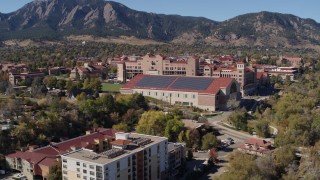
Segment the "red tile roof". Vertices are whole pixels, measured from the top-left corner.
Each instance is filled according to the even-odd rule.
[[[163,88],[152,88],[138,87],[137,85],[141,79],[142,80],[144,77],[149,76],[158,76],[156,75],[148,75],[140,74],[138,75],[137,75],[131,80],[124,85],[121,89],[136,89],[134,88],[140,89],[144,89],[163,90],[174,91],[193,92],[203,93],[212,94],[217,94],[221,88],[225,88],[231,83],[235,81],[233,78],[215,78],[199,76],[192,76],[192,78],[199,78],[199,79],[203,78],[207,78],[214,79],[207,89],[203,90],[182,89],[177,89],[171,88],[171,85],[174,83],[169,84],[167,87]],[[177,78],[171,82],[174,82],[178,80],[176,79],[183,78],[189,78],[185,76],[163,76],[157,75],[160,77],[173,77]]]
[[[55,162],[57,162],[57,159],[55,158],[45,157],[47,158],[43,159],[40,163],[39,161],[39,165],[48,166],[49,167],[50,166]]]
[[[48,155],[41,153],[34,152],[24,151],[26,152],[17,151],[17,152],[7,155],[7,157],[14,158],[20,158],[26,160],[31,163],[36,164],[43,160]]]
[[[301,61],[302,59],[303,58],[293,57],[283,57],[283,59],[285,59],[289,61]]]
[[[258,80],[264,77],[267,77],[268,76],[268,72],[257,72],[257,78]]]
[[[88,143],[89,144],[95,144],[95,139],[98,139],[103,140],[107,137],[114,137],[116,132],[118,132],[118,131],[111,129],[106,129],[100,128],[96,130],[98,131],[88,135],[81,136],[73,139],[72,139],[58,143],[41,148],[34,150],[36,152],[40,152],[45,154],[56,155],[62,154],[66,152],[71,151],[71,147],[80,147],[78,148],[86,147]]]
[[[270,149],[256,148],[258,149],[250,148],[246,147],[245,144],[241,144],[240,143],[239,148],[246,150],[257,152],[263,153],[267,153],[272,151],[274,149]]]
[[[245,141],[245,144],[256,145],[258,145],[260,147],[267,147],[272,145],[271,143],[264,140],[263,140],[252,138],[248,139]]]
[[[95,139],[98,139],[103,140],[108,137],[115,137],[115,133],[120,131],[110,129],[98,128],[96,132],[92,132],[91,134],[82,136],[72,139],[51,145],[36,149],[30,152],[31,151],[26,151],[24,152],[18,151],[14,153],[6,155],[6,157],[13,158],[20,158],[28,161],[34,164],[38,164],[50,166],[53,161],[54,163],[55,159],[56,158],[52,158],[52,156],[59,156],[59,155],[67,152],[72,150],[71,148],[73,147],[86,148],[90,146],[95,143]]]

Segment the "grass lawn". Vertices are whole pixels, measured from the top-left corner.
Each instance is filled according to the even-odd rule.
[[[106,83],[102,83],[102,91],[105,92],[121,92],[119,91],[120,89],[123,85],[124,84],[116,84]]]

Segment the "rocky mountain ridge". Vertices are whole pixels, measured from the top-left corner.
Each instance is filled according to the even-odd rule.
[[[72,35],[74,36],[89,35],[97,37],[118,37],[123,36],[154,40],[160,42],[186,44],[227,45],[236,46],[274,46],[319,48],[320,42],[320,24],[311,19],[304,19],[293,15],[267,12],[253,13],[241,15],[223,22],[218,22],[200,17],[188,17],[176,15],[167,15],[143,12],[133,10],[119,3],[110,1],[98,0],[35,0],[14,12],[6,14],[0,14],[0,40],[17,39],[36,39],[55,40]]]

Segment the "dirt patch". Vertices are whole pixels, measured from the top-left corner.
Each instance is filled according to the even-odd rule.
[[[126,36],[114,37],[103,38],[101,37],[96,37],[89,35],[82,35],[78,36],[72,35],[65,38],[65,39],[69,41],[80,41],[93,42],[112,43],[122,44],[141,45],[157,44],[161,45],[166,43],[158,42],[153,40],[143,39],[139,39],[135,37],[131,36],[131,37]]]

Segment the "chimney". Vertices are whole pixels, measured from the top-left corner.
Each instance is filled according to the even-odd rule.
[[[87,130],[86,133],[86,135],[90,135],[93,131],[91,130]]]

